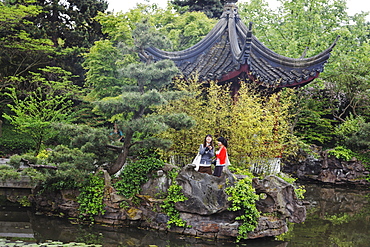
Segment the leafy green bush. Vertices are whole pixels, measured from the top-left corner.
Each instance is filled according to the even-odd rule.
[[[46,159],[47,164],[48,163],[53,163],[58,165],[63,164],[73,164],[76,169],[88,171],[94,171],[96,168],[94,164],[94,158],[95,158],[94,154],[84,152],[79,149],[75,148],[70,148],[66,146],[62,145],[59,145],[51,152],[50,153]]]
[[[19,173],[13,168],[7,165],[0,165],[0,178],[1,180],[14,179],[18,179],[20,177],[20,173]]]
[[[20,155],[17,154],[10,157],[10,159],[9,164],[15,168],[18,169],[20,167],[22,158],[23,159],[26,160],[30,162],[30,164],[37,164],[38,160],[38,158],[31,154],[28,153]]]
[[[169,175],[172,181],[172,183],[168,189],[167,193],[168,193],[166,198],[165,198],[161,207],[170,219],[169,219],[167,223],[169,229],[171,225],[175,225],[179,227],[189,227],[191,226],[187,226],[186,221],[180,218],[180,213],[175,207],[175,203],[178,202],[184,201],[188,199],[181,192],[182,188],[181,186],[177,184],[176,178],[177,176],[177,172],[173,171],[169,171],[168,175]]]
[[[45,171],[45,176],[46,176],[45,180],[41,185],[43,190],[52,191],[56,191],[66,189],[75,189],[81,187],[84,182],[89,177],[89,172],[77,169],[73,164],[60,164],[57,171],[51,170]]]
[[[21,171],[21,175],[27,176],[34,182],[42,182],[46,180],[46,175],[42,172],[30,167],[31,168],[25,168],[25,169]]]
[[[77,199],[79,204],[79,208],[80,218],[84,219],[88,219],[92,222],[94,222],[94,216],[101,214],[104,215],[105,211],[104,208],[105,206],[103,202],[104,194],[104,179],[102,176],[102,171],[95,175],[90,173],[89,177],[80,189],[80,193]]]
[[[335,129],[335,133],[337,136],[337,142],[338,144],[357,152],[361,152],[366,151],[370,149],[370,123],[366,123],[364,118],[360,116],[355,118],[354,117],[350,117],[342,124]]]
[[[231,207],[227,210],[234,211],[240,211],[243,213],[235,219],[239,220],[243,223],[238,228],[239,233],[237,239],[237,243],[242,239],[248,239],[248,232],[253,231],[256,227],[258,223],[258,219],[260,216],[260,212],[257,210],[255,202],[259,199],[259,196],[255,194],[255,190],[252,186],[252,181],[251,177],[246,177],[246,178],[238,180],[235,186],[229,187],[224,190],[229,195],[228,200],[232,202]]]
[[[354,157],[356,156],[356,153],[355,153],[349,149],[346,148],[342,146],[338,146],[333,149],[329,150],[328,149],[328,154],[333,156],[337,158],[337,159],[341,159],[345,161],[349,161]]]
[[[3,125],[2,128],[2,135],[0,139],[0,155],[6,156],[14,154],[19,154],[24,153],[34,148],[35,144],[32,140],[25,135],[18,132],[11,126],[7,125]]]
[[[40,152],[38,156],[36,157],[30,154],[16,155],[11,156],[9,163],[13,168],[20,168],[21,159],[29,160],[30,164],[56,166],[58,170],[44,169],[36,170],[30,167],[23,170],[20,174],[29,176],[34,182],[38,182],[41,187],[41,191],[47,190],[50,191],[55,191],[65,189],[72,189],[79,188],[82,182],[86,180],[88,174],[95,170],[94,161],[91,157],[91,154],[85,154],[77,149],[70,149],[63,147],[58,147],[53,151]]]
[[[333,146],[335,136],[333,132],[335,124],[339,123],[332,117],[332,110],[329,106],[331,105],[330,99],[328,91],[317,87],[308,87],[303,89],[297,99],[297,117],[296,115],[297,122],[294,128],[295,135],[308,144],[313,144],[321,146],[329,147]]]
[[[164,162],[156,158],[150,157],[145,158],[132,163],[127,164],[120,175],[118,181],[113,184],[118,193],[119,194],[129,198],[140,192],[140,186],[148,181],[148,176],[151,172],[160,168],[164,166]]]

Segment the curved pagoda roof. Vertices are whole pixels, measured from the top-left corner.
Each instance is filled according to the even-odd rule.
[[[307,58],[291,58],[280,55],[272,51],[259,41],[252,33],[252,24],[250,23],[248,27],[243,24],[238,15],[236,4],[237,0],[230,0],[224,7],[224,11],[219,21],[206,37],[194,46],[182,51],[171,52],[160,50],[154,47],[150,47],[145,50],[145,56],[140,55],[144,61],[146,56],[155,61],[166,59],[172,60],[181,71],[186,78],[193,74],[197,74],[201,80],[216,80],[220,82],[226,81],[240,77],[243,72],[248,79],[255,82],[264,87],[271,87],[275,88],[303,86],[318,77],[319,73],[323,71],[324,65],[330,57],[330,53],[335,45],[338,38],[326,50],[315,56]]]

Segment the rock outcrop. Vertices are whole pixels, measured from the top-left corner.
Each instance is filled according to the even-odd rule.
[[[292,185],[286,182],[282,179],[278,177],[274,176],[269,176],[262,180],[259,180],[256,178],[253,179],[253,186],[258,194],[264,193],[265,197],[256,202],[257,209],[263,213],[277,213],[282,216],[286,218],[293,223],[300,223],[304,222],[306,215],[306,208],[298,201]]]
[[[187,166],[182,169],[177,178],[178,184],[182,186],[183,194],[189,199],[185,201],[176,203],[176,208],[181,212],[203,215],[210,215],[226,211],[230,204],[227,199],[227,195],[225,192],[225,188],[234,185],[236,178],[227,168],[221,177],[217,177],[203,173],[195,172],[193,166]]]
[[[312,155],[300,150],[295,157],[283,160],[284,165],[282,169],[283,172],[290,174],[299,179],[305,181],[326,183],[327,184],[340,185],[364,187],[370,187],[370,182],[366,180],[370,173],[360,161],[354,158],[350,161],[344,161],[328,154],[327,151],[323,151],[318,147],[314,147]]]
[[[244,176],[235,176],[226,168],[220,178],[210,175],[196,172],[190,165],[181,169],[176,180],[178,184],[182,186],[182,192],[189,199],[183,202],[178,202],[174,205],[180,213],[181,219],[185,220],[190,227],[185,228],[172,226],[168,229],[167,222],[169,218],[160,207],[163,201],[163,197],[172,182],[166,173],[174,167],[167,165],[164,169],[157,172],[147,183],[142,186],[142,192],[136,196],[142,199],[140,205],[131,204],[128,200],[117,194],[111,185],[109,175],[105,173],[105,197],[104,201],[106,214],[95,217],[96,222],[117,226],[125,225],[162,230],[206,238],[224,238],[237,237],[239,227],[241,223],[234,219],[242,212],[234,212],[227,210],[231,203],[227,200],[228,196],[225,192],[225,188],[232,185]],[[262,213],[256,229],[248,234],[249,239],[276,236],[288,231],[286,220],[297,223],[304,222],[306,213],[305,208],[296,197],[293,186],[274,176],[269,176],[262,180],[254,179],[253,184],[257,194],[263,194],[263,198],[257,202],[257,208]],[[46,209],[56,212],[58,207],[67,216],[76,218],[76,201],[70,192],[56,195],[57,203],[53,203],[49,198],[41,196],[34,198],[39,210]],[[68,213],[67,206],[71,207]]]

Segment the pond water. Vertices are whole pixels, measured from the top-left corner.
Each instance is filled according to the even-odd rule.
[[[81,242],[89,244],[100,244],[107,247],[114,246],[146,246],[155,245],[159,247],[178,247],[235,246],[268,247],[305,246],[314,247],[329,246],[347,246],[366,247],[370,246],[370,205],[369,200],[370,191],[325,187],[317,185],[306,185],[305,201],[307,205],[307,218],[304,224],[291,224],[289,232],[279,237],[259,240],[248,240],[237,244],[232,240],[222,240],[217,241],[184,236],[183,235],[125,227],[121,228],[115,228],[96,225],[90,227],[73,224],[65,219],[37,215],[32,211],[7,202],[4,198],[0,199],[1,204],[0,215],[0,238],[9,238],[35,242],[43,242],[50,240],[64,242]]]

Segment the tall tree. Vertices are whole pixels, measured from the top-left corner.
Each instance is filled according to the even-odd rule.
[[[22,80],[23,81],[13,79],[16,77],[26,77],[29,71],[33,71],[36,72],[38,68],[47,65],[52,55],[55,55],[55,49],[49,39],[41,38],[32,38],[32,35],[29,31],[30,28],[21,28],[24,27],[30,27],[34,24],[28,20],[33,17],[41,13],[41,8],[33,5],[4,5],[4,3],[0,2],[0,111],[3,112],[7,104],[11,102],[11,98],[4,94],[9,87],[17,88],[19,93],[24,92],[31,91],[35,89],[32,85]]]
[[[70,119],[70,108],[72,105],[71,97],[76,94],[77,88],[70,82],[70,72],[68,72],[56,67],[47,67],[39,73],[32,73],[31,83],[35,84],[35,90],[29,95],[24,98],[19,96],[15,88],[10,88],[10,93],[6,94],[13,100],[14,104],[8,105],[13,114],[4,113],[3,116],[5,118],[21,132],[24,133],[27,138],[31,138],[35,144],[35,156],[39,153],[42,143],[56,133],[52,131],[52,124],[58,122]],[[24,80],[24,78],[13,78],[13,80]]]
[[[119,68],[134,62],[138,59],[137,54],[124,54],[120,52],[119,47],[133,45],[133,39],[132,32],[136,27],[135,23],[146,21],[149,24],[153,26],[161,33],[170,39],[173,46],[166,47],[167,50],[182,50],[190,47],[200,41],[213,27],[216,21],[208,18],[202,13],[192,12],[181,15],[176,13],[171,9],[162,9],[149,5],[142,5],[125,13],[119,13],[115,15],[100,13],[96,19],[102,24],[102,31],[105,35],[106,39],[98,41],[90,48],[89,52],[85,54],[85,59],[83,66],[87,69],[86,76],[87,85],[91,87],[91,92],[88,98],[100,99],[110,96],[116,96],[120,94],[122,85],[128,83],[128,78],[122,77]]]
[[[73,0],[59,1],[55,0],[51,1],[45,0],[35,0],[31,1],[25,0],[4,0],[5,4],[15,6],[19,4],[28,5],[33,5],[41,8],[42,12],[35,16],[28,19],[35,25],[32,31],[35,38],[46,37],[50,38],[53,42],[55,47],[90,47],[94,42],[102,37],[100,25],[94,18],[99,12],[105,12],[108,6],[107,0]]]
[[[228,1],[224,0],[173,0],[169,2],[174,5],[178,12],[182,14],[186,12],[192,12],[197,11],[205,13],[209,18],[219,18],[223,12],[223,8],[224,4]]]
[[[22,4],[28,6],[36,6],[42,9],[40,13],[34,16],[29,17],[28,21],[34,24],[30,26],[22,26],[18,27],[31,34],[31,37],[36,39],[43,38],[50,39],[58,52],[49,61],[49,66],[59,66],[66,70],[70,71],[75,75],[80,75],[72,80],[82,85],[85,72],[81,66],[82,60],[81,53],[85,52],[87,48],[91,47],[93,43],[103,37],[100,24],[95,18],[99,12],[105,12],[108,6],[106,0],[72,0],[62,1],[34,0],[30,1],[26,0],[5,0],[4,3],[8,5],[15,6]]]
[[[333,144],[333,126],[343,121],[351,114],[369,116],[369,72],[364,68],[368,67],[369,59],[367,55],[369,51],[369,36],[370,24],[364,20],[369,13],[363,13],[350,16],[346,11],[346,0],[336,0],[332,1],[320,0],[305,1],[301,0],[280,0],[280,6],[277,12],[270,11],[264,0],[252,0],[248,3],[240,4],[240,14],[245,22],[250,21],[255,23],[255,35],[272,50],[289,57],[314,56],[328,47],[339,34],[340,37],[325,68],[318,79],[299,90],[301,104],[295,108],[297,120],[295,129],[301,137],[309,143],[324,144]],[[259,3],[263,6],[260,12]]]
[[[172,61],[166,60],[154,63],[150,61],[146,64],[142,63],[133,63],[123,68],[122,72],[124,76],[132,79],[134,83],[129,83],[124,86],[122,94],[116,97],[110,97],[97,102],[98,108],[109,116],[118,120],[118,124],[124,135],[124,142],[122,147],[111,147],[120,150],[118,158],[114,164],[110,165],[107,169],[110,174],[114,174],[122,168],[128,156],[130,151],[134,146],[140,149],[152,149],[156,147],[170,147],[170,142],[153,137],[153,134],[163,131],[170,127],[178,129],[185,128],[193,125],[193,121],[185,114],[172,114],[168,113],[160,115],[154,113],[152,107],[156,105],[166,104],[168,99],[176,96],[176,93],[169,91],[164,91],[170,84],[174,75],[179,71]],[[135,43],[134,47],[123,46],[123,52],[143,53],[144,49],[149,46],[163,47],[168,46],[168,40],[147,25],[143,24],[137,24],[137,28],[133,31],[133,36]]]

